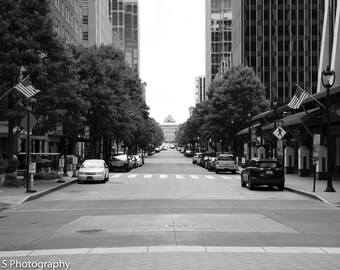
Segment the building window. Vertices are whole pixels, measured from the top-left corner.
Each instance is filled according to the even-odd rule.
[[[89,32],[85,31],[83,33],[83,39],[84,41],[88,41],[88,33]]]
[[[88,15],[83,15],[83,24],[88,24]]]

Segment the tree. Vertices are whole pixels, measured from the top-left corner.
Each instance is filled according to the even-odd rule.
[[[208,97],[211,103],[210,120],[213,122],[217,132],[219,132],[220,136],[224,136],[230,132],[233,125],[241,129],[248,125],[248,113],[255,115],[269,108],[269,103],[266,99],[264,86],[256,76],[252,68],[241,65],[230,67],[224,75],[222,79],[212,84],[208,93]]]
[[[50,15],[49,1],[39,0],[26,1],[22,0],[15,1],[9,0],[0,0],[0,6],[1,10],[0,15],[0,91],[3,94],[14,86],[21,80],[22,76],[31,75],[33,84],[37,82],[43,73],[43,69],[44,63],[49,62],[56,55],[54,49],[59,46],[59,40],[53,28],[53,21]],[[22,97],[15,95],[15,92],[10,92],[3,101],[4,108],[1,112],[1,118],[8,121],[9,132],[8,135],[8,153],[12,156],[13,148],[13,129],[19,122],[23,115],[24,110],[18,104],[18,100]]]

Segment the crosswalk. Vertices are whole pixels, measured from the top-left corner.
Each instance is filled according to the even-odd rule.
[[[239,175],[215,175],[217,176],[211,175],[201,175],[181,174],[136,174],[116,173],[111,173],[110,176],[111,179],[125,178],[130,179],[138,179],[142,178],[145,179],[172,179],[170,178],[179,179],[194,179],[192,180],[205,179],[211,180],[222,179],[228,180],[235,179],[239,179]]]

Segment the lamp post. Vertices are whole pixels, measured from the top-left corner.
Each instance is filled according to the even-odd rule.
[[[332,185],[332,181],[331,160],[331,144],[330,123],[330,112],[329,108],[330,104],[330,99],[329,95],[330,89],[334,84],[335,80],[335,73],[332,69],[331,71],[329,64],[326,69],[322,73],[321,81],[322,81],[323,86],[327,89],[326,102],[325,111],[326,109],[326,118],[327,124],[326,128],[327,134],[327,186],[325,190],[325,192],[335,192],[335,190]]]
[[[277,127],[276,122],[277,119],[276,112],[278,105],[278,98],[275,96],[272,98],[271,107],[274,111],[274,129],[275,131]],[[274,142],[274,152],[273,157],[276,158],[277,156],[277,141],[275,137]]]
[[[249,147],[248,160],[250,160],[251,156],[251,114],[249,111],[248,115],[249,131]]]

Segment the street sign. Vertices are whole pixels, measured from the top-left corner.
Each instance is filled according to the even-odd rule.
[[[274,130],[273,134],[277,137],[277,139],[281,140],[286,134],[287,133],[282,127],[278,127]]]
[[[29,110],[29,125],[31,130],[36,124],[37,122],[37,120],[31,112]],[[27,132],[27,113],[21,122],[20,121],[20,126],[26,130]]]

